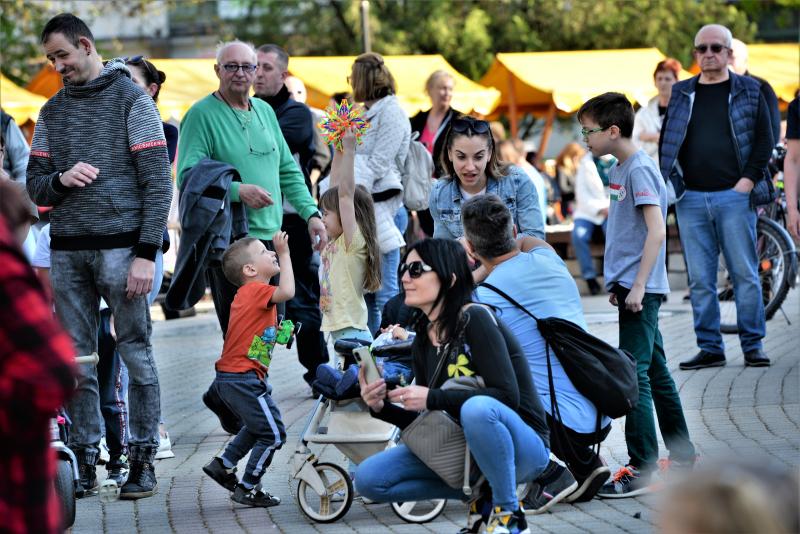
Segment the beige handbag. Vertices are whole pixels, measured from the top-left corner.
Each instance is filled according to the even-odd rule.
[[[461,488],[465,495],[469,496],[473,493],[470,485],[471,465],[471,457],[463,430],[457,421],[443,410],[425,410],[413,422],[402,431],[401,438],[404,444],[428,467],[433,471],[450,487],[456,489]],[[469,377],[462,376],[449,379],[442,385],[441,389],[483,389],[485,385],[483,379],[475,376]],[[435,383],[447,357],[446,350],[440,360],[430,383]]]

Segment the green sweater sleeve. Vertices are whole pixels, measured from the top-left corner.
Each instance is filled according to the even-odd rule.
[[[281,130],[275,114],[271,107],[267,106],[268,127],[272,132],[280,153],[279,178],[281,192],[302,218],[306,220],[317,211],[317,206],[306,185],[304,177],[287,144]]]
[[[206,124],[206,113],[198,112],[193,106],[184,116],[181,122],[178,148],[177,181],[178,188],[182,186],[185,171],[193,166],[202,159],[210,157],[213,152],[213,141],[210,133],[211,129]]]

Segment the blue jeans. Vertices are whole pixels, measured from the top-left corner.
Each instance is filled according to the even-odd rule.
[[[134,256],[133,248],[77,251],[53,250],[51,254],[51,277],[57,313],[63,325],[72,337],[78,354],[90,354],[96,351],[99,322],[99,301],[102,296],[114,314],[117,337],[117,348],[129,372],[129,455],[132,461],[152,462],[159,444],[158,427],[160,412],[160,393],[157,370],[152,351],[149,306],[145,296],[128,299],[126,295],[127,275]],[[97,459],[102,420],[100,409],[97,373],[95,365],[82,365],[76,393],[69,403],[68,410],[73,423],[70,434],[69,445],[80,463],[95,465]]]
[[[595,269],[590,247],[594,231],[599,226],[600,226],[605,234],[606,222],[605,220],[602,225],[596,225],[588,220],[580,219],[574,220],[574,228],[572,234],[572,243],[575,254],[580,266],[582,279],[587,280],[595,279],[598,275]]]
[[[382,284],[380,289],[374,293],[365,293],[365,300],[368,311],[368,327],[373,336],[377,335],[380,327],[383,308],[387,301],[399,292],[399,282],[398,271],[400,260],[400,248],[381,255],[381,276]],[[404,233],[408,225],[408,214],[405,207],[401,206],[395,215],[394,220],[395,225],[401,233]]]
[[[227,373],[218,371],[210,389],[214,389],[226,406],[241,419],[244,425],[236,436],[228,445],[222,455],[227,465],[236,465],[245,455],[250,454],[242,479],[243,483],[251,487],[257,484],[270,464],[276,450],[280,449],[287,438],[279,409],[271,397],[272,387],[268,385],[267,379],[260,380],[254,371],[243,373]]]
[[[98,333],[98,352],[100,360],[97,366],[97,373],[101,413],[104,421],[106,442],[112,462],[120,454],[127,454],[128,433],[128,387],[129,383],[128,370],[121,358],[116,348],[116,342],[111,335],[110,328],[110,310],[101,310],[101,321]],[[163,252],[158,250],[155,260],[153,287],[147,297],[148,305],[152,306],[158,294],[163,282]]]
[[[741,348],[745,352],[762,348],[762,339],[765,335],[765,315],[758,272],[758,259],[756,251],[756,213],[750,205],[749,194],[737,192],[732,189],[718,192],[703,192],[687,190],[682,198],[676,203],[676,213],[681,226],[681,241],[685,254],[690,282],[690,291],[694,320],[694,327],[699,348],[714,354],[724,354],[724,346],[720,330],[720,314],[717,290],[718,257],[721,250],[733,283]]]
[[[461,408],[460,419],[470,450],[478,466],[486,477],[492,489],[494,505],[509,510],[517,510],[516,484],[534,480],[545,468],[549,459],[549,450],[537,433],[520,418],[513,410],[496,399],[486,396],[475,396],[466,401]],[[355,479],[357,490],[364,496],[378,502],[404,502],[435,499],[464,499],[463,491],[449,487],[402,444],[367,458],[358,468]]]

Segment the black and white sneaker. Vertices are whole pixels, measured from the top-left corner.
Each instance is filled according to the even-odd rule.
[[[583,502],[587,502],[594,498],[597,493],[611,476],[610,469],[605,465],[600,465],[595,469],[583,480],[579,484],[578,488],[564,499],[565,503]]]
[[[610,481],[603,486],[598,492],[597,495],[602,498],[625,498],[632,497],[652,492],[656,487],[650,483],[650,475],[642,472],[638,469],[630,465],[620,468]]]
[[[252,507],[262,507],[264,508],[277,506],[281,503],[281,499],[261,490],[259,485],[252,489],[248,490],[242,484],[237,484],[233,493],[231,496],[231,500],[237,503]]]
[[[99,484],[96,474],[96,466],[88,464],[79,464],[79,476],[80,478],[78,490],[75,495],[79,498],[95,494]]]
[[[227,469],[220,457],[215,457],[207,464],[202,468],[204,473],[225,489],[232,492],[234,491],[239,481],[236,475],[237,468],[235,467]]]
[[[575,491],[578,487],[578,483],[568,469],[551,459],[547,466],[537,479],[530,483],[527,493],[522,502],[526,514],[539,514],[543,513]]]
[[[112,480],[121,488],[128,478],[129,466],[124,456],[123,457],[110,459],[110,461],[106,464],[107,474],[107,480]]]

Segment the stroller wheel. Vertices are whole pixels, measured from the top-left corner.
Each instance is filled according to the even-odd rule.
[[[74,524],[76,509],[75,482],[73,478],[72,464],[68,460],[62,459],[58,459],[55,483],[56,492],[61,507],[62,517],[62,526],[63,530],[67,530]]]
[[[446,499],[431,500],[400,503],[391,503],[391,507],[396,515],[406,522],[419,524],[431,521],[438,517],[444,509],[447,503]]]
[[[321,462],[313,466],[322,480],[326,490],[326,494],[321,496],[308,484],[303,480],[299,480],[297,488],[297,499],[301,509],[306,516],[319,523],[329,523],[337,521],[345,515],[352,504],[354,491],[351,479],[347,471],[336,464]]]

